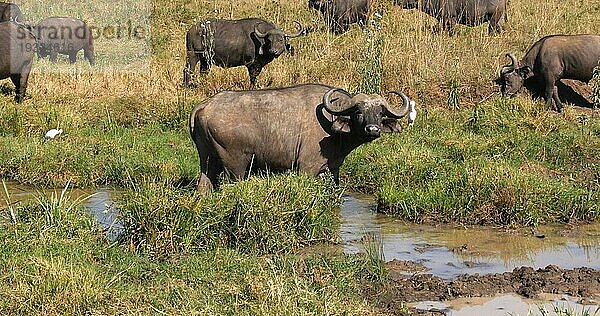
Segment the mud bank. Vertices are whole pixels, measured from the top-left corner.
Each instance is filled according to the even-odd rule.
[[[392,261],[387,263],[389,274],[389,281],[381,284],[365,284],[364,293],[366,297],[374,301],[379,307],[392,313],[400,309],[402,302],[439,301],[446,301],[464,297],[472,297],[493,296],[504,293],[515,293],[527,298],[532,298],[541,293],[564,294],[582,298],[592,303],[600,292],[600,271],[589,268],[579,268],[568,270],[552,265],[536,270],[530,267],[522,267],[516,268],[511,272],[483,275],[463,275],[449,281],[430,274],[420,274],[406,275],[402,267],[411,265]]]

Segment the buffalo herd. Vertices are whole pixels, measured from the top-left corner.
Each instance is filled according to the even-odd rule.
[[[24,100],[29,76],[32,68],[33,58],[36,53],[39,59],[50,55],[50,61],[55,62],[58,54],[68,55],[71,63],[75,63],[77,52],[84,49],[84,56],[92,66],[94,61],[93,39],[90,29],[84,21],[78,19],[62,17],[53,17],[47,18],[34,25],[25,24],[23,15],[17,4],[0,2],[0,79],[10,78],[15,86],[15,102],[20,103]]]
[[[327,85],[307,83],[288,87],[245,91],[223,91],[195,106],[190,117],[190,133],[198,152],[201,172],[197,188],[202,193],[218,188],[220,178],[223,173],[236,180],[253,171],[275,171],[296,170],[316,176],[330,171],[335,182],[339,182],[339,169],[347,155],[358,146],[376,139],[383,133],[394,133],[402,130],[398,120],[408,114],[409,127],[414,123],[414,101],[398,91],[391,92],[403,98],[403,106],[397,110],[380,95],[351,94],[345,90]],[[286,51],[293,53],[289,39],[303,34],[305,28],[299,25],[297,34],[289,35],[268,21],[258,19],[224,20],[210,19],[192,26],[186,36],[187,60],[184,72],[184,85],[191,86],[191,75],[200,61],[200,73],[206,73],[213,64],[222,67],[246,66],[249,72],[251,85],[256,86],[256,78],[264,66]],[[524,86],[547,101],[547,106],[559,112],[563,110],[555,84],[562,79],[573,79],[588,82],[600,58],[600,35],[554,35],[542,38],[532,46],[522,60],[518,62],[512,53],[508,53],[511,63],[502,68],[497,82],[503,95],[513,95]],[[507,19],[507,0],[393,0],[395,4],[407,9],[417,9],[436,18],[444,30],[453,35],[456,24],[475,26],[487,22],[489,34],[499,33]],[[326,29],[337,35],[345,33],[353,23],[365,26],[371,13],[371,0],[308,0],[308,8],[321,11]]]
[[[406,116],[411,127],[415,118],[415,102],[399,91],[389,92],[402,98],[402,107],[396,108],[381,95],[352,94],[341,88],[315,83],[306,83],[288,87],[220,92],[195,107],[190,116],[189,125],[191,137],[197,149],[200,160],[201,174],[198,181],[198,191],[205,192],[218,188],[220,176],[224,173],[238,180],[251,171],[276,171],[295,170],[316,176],[330,171],[336,184],[339,180],[339,169],[347,155],[358,146],[376,139],[383,133],[395,133],[403,130],[398,120]],[[193,75],[198,67],[200,74],[206,74],[213,65],[225,68],[243,66],[247,68],[251,86],[256,87],[258,77],[264,67],[284,53],[295,54],[291,40],[312,31],[296,21],[297,29],[290,34],[269,21],[257,18],[248,18],[239,20],[207,19],[193,25],[186,34],[186,61],[183,73],[183,85],[188,88],[194,86]],[[93,38],[86,22],[77,19],[53,17],[45,19],[33,26],[24,24],[23,14],[17,5],[10,3],[0,3],[0,79],[10,78],[16,87],[15,102],[23,102],[35,51],[40,59],[48,56],[55,62],[57,54],[67,54],[71,63],[75,62],[77,52],[84,49],[84,56],[93,66],[94,62]],[[558,95],[557,82],[563,78],[589,82],[600,58],[600,35],[550,35],[537,40],[520,61],[511,52],[505,55],[511,62],[501,68],[497,82],[503,95],[514,95],[524,86],[536,96],[544,98],[548,108],[561,112],[563,107]],[[393,0],[394,4],[406,9],[416,9],[437,19],[443,30],[453,36],[456,24],[476,26],[487,22],[489,34],[500,33],[507,20],[507,0]],[[347,32],[352,24],[367,25],[372,12],[373,0],[308,0],[307,9],[320,11],[326,30],[338,35]],[[71,41],[56,41],[49,33],[54,29],[77,28],[84,34]]]

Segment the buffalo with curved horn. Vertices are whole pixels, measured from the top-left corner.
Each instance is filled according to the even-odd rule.
[[[248,19],[234,20],[213,19],[199,23],[191,27],[186,36],[187,57],[184,72],[184,85],[191,86],[191,75],[195,71],[196,65],[200,62],[200,73],[207,73],[212,65],[216,65],[225,68],[241,66],[247,67],[250,79],[251,85],[255,87],[257,78],[263,67],[287,51],[293,54],[294,50],[288,39],[304,35],[304,29],[300,23],[295,21],[299,30],[293,34],[289,34],[277,28],[271,23],[261,19],[249,18]]]
[[[206,192],[218,187],[220,174],[224,171],[236,179],[242,179],[247,172],[268,170],[272,172],[295,170],[316,176],[328,171],[332,173],[335,182],[339,184],[339,169],[348,154],[362,144],[375,140],[383,133],[401,132],[398,120],[408,114],[410,101],[402,92],[393,91],[403,99],[403,106],[398,109],[390,106],[384,98],[378,95],[358,94],[354,96],[342,89],[320,84],[303,84],[284,88],[247,91],[225,91],[217,94],[194,108],[190,117],[190,133],[199,153],[201,173],[198,183],[198,191]]]
[[[561,113],[563,106],[558,94],[557,82],[562,79],[571,79],[589,82],[592,78],[593,70],[598,64],[600,57],[600,35],[551,35],[543,38],[534,43],[520,62],[511,52],[505,55],[511,62],[500,69],[500,78],[496,81],[500,86],[503,95],[514,95],[524,86],[536,96],[540,96],[544,98],[548,107]]]

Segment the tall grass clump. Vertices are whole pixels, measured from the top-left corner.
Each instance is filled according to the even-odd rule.
[[[361,284],[364,279],[363,260],[354,256],[338,255],[306,255],[284,254],[264,256],[229,248],[217,247],[185,256],[174,257],[169,260],[157,260],[150,256],[129,251],[120,243],[109,242],[102,234],[94,220],[77,199],[73,199],[66,190],[58,194],[40,195],[35,199],[11,204],[14,214],[0,207],[0,315],[82,315],[147,314],[190,315],[196,314],[275,315],[308,314],[327,314],[331,309],[346,315],[365,315],[376,313],[360,295]],[[11,196],[5,196],[3,200],[12,201]]]
[[[594,105],[595,109],[596,108],[600,107],[600,61],[599,59],[598,66],[594,68],[592,83],[593,81],[593,88],[592,101]]]
[[[120,203],[127,234],[127,241],[135,248],[152,254],[161,255],[179,252],[187,252],[219,246],[231,247],[247,252],[270,253],[287,252],[304,245],[320,242],[336,240],[339,221],[337,212],[341,190],[329,181],[315,179],[300,175],[287,174],[264,178],[254,178],[223,186],[220,191],[206,196],[201,196],[196,193],[175,189],[170,185],[152,182],[140,184],[133,192],[124,195]]]
[[[104,285],[98,281],[99,275],[90,269],[90,258],[97,257],[92,250],[103,237],[93,218],[89,215],[81,203],[83,199],[73,199],[65,189],[59,194],[54,193],[50,195],[38,194],[35,200],[24,202],[14,203],[10,209],[13,213],[14,220],[7,221],[4,210],[0,210],[0,275],[0,314],[77,314],[97,304],[105,298]]]
[[[376,94],[381,93],[381,88],[383,75],[382,54],[384,42],[384,36],[381,31],[381,17],[375,16],[370,25],[366,26],[363,32],[363,41],[360,50],[360,58],[357,64],[358,82],[355,89],[355,93]]]
[[[386,267],[385,262],[386,262],[384,254],[383,245],[383,241],[381,236],[376,234],[367,234],[361,238],[362,243],[365,253],[365,261],[364,268],[367,273],[366,273],[370,280],[380,282],[385,280],[388,276]]]

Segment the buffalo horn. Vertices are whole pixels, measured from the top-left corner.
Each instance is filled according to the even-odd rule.
[[[300,36],[304,33],[305,30],[301,23],[297,21],[294,21],[295,24],[296,22],[297,28],[297,33],[296,33],[289,35],[286,32],[286,36],[290,38],[294,38]]]
[[[335,115],[345,115],[353,106],[352,102],[338,102],[337,106],[333,106],[330,99],[332,95],[336,92],[340,92],[345,94],[349,97],[352,97],[349,93],[342,89],[338,88],[333,88],[324,94],[323,99],[323,103],[325,108],[330,114]]]
[[[518,63],[516,57],[511,53],[507,53],[506,56],[508,58],[511,60],[512,64],[510,65],[508,65],[514,69],[517,65]]]
[[[257,28],[257,26],[261,23],[254,25],[254,32],[257,37],[262,38],[266,37],[268,35],[268,31],[267,33],[261,33]]]
[[[399,91],[390,91],[387,93],[397,95],[401,97],[403,101],[403,105],[402,108],[398,109],[392,109],[385,107],[384,106],[384,111],[387,117],[398,119],[405,116],[409,111],[409,105],[410,101],[408,97],[403,93]]]

